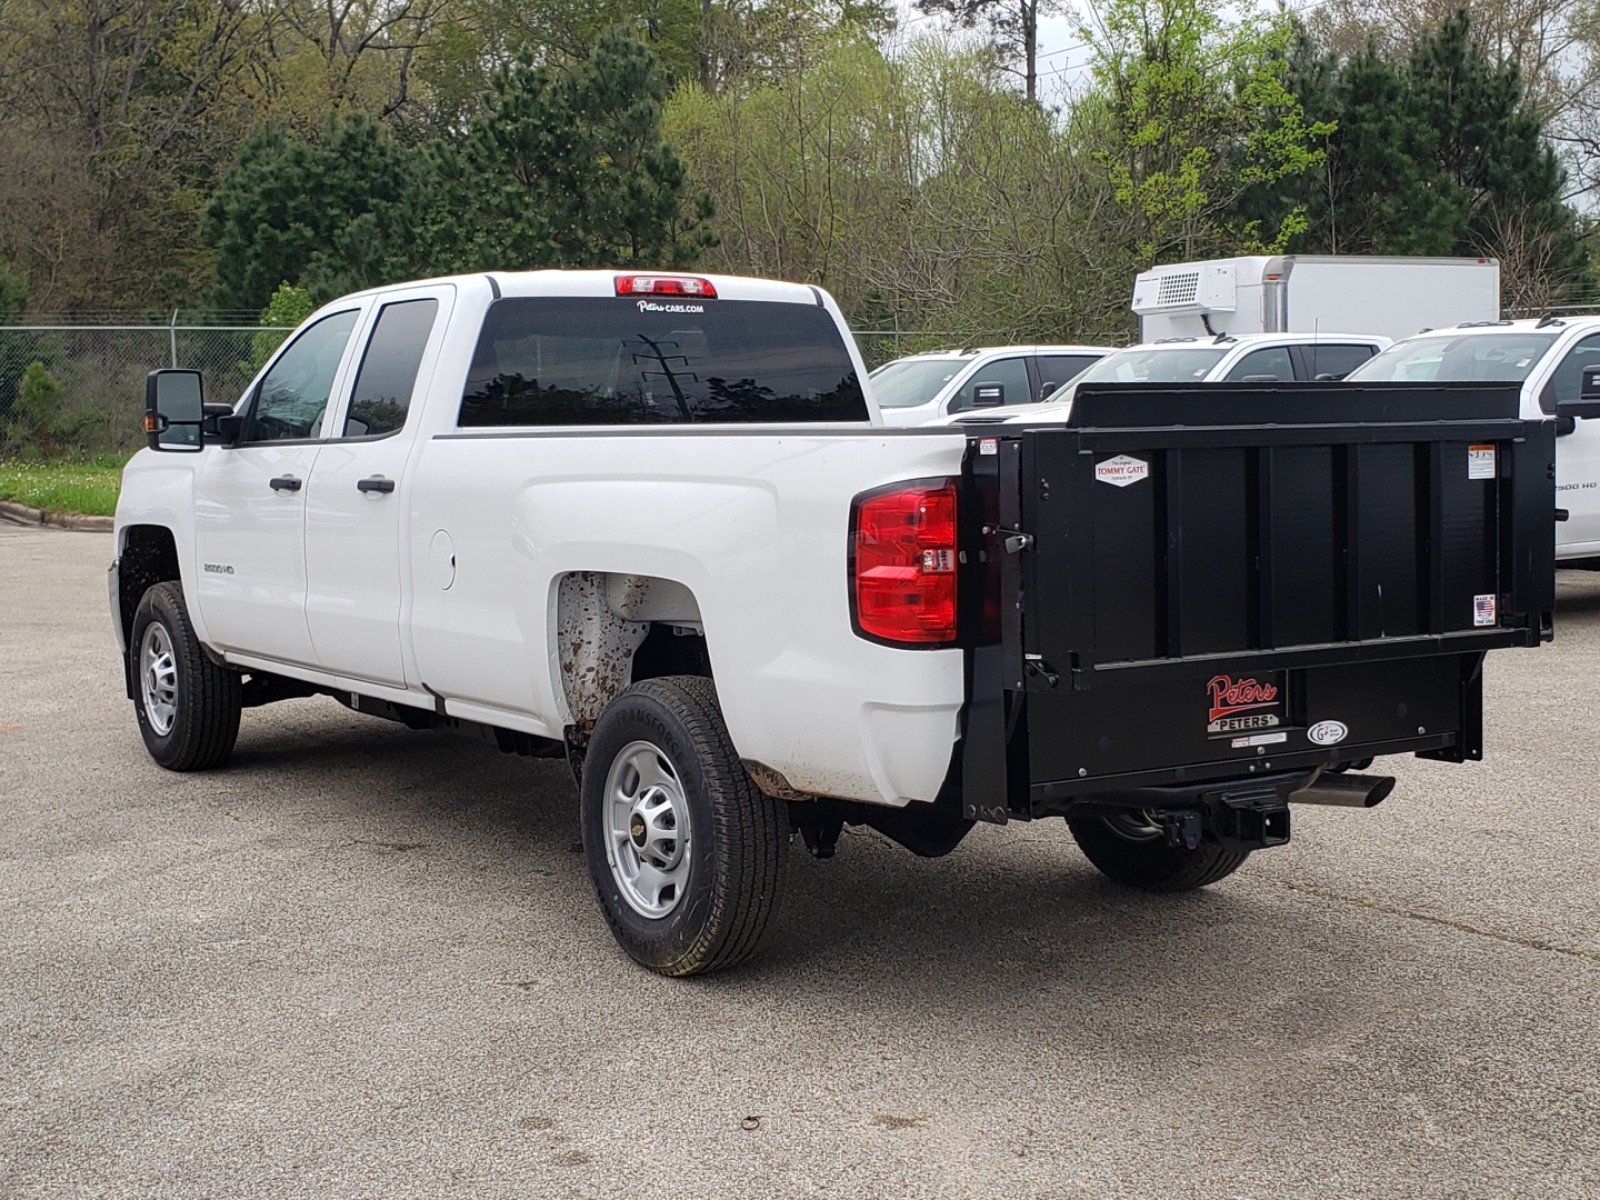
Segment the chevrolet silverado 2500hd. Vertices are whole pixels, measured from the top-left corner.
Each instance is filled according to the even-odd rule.
[[[1063,817],[1090,860],[1114,879],[1155,892],[1201,887],[1289,837],[1291,804],[1374,805],[1394,780],[1350,772],[1378,755],[1410,753],[1457,761],[1479,757],[1484,654],[1548,638],[1553,604],[1549,427],[1517,419],[1513,389],[1442,385],[1439,392],[1327,384],[1081,389],[1066,425],[889,430],[878,425],[859,356],[833,301],[813,287],[715,276],[536,271],[468,276],[368,291],[327,305],[298,329],[234,405],[206,405],[194,372],[155,371],[146,390],[148,442],[125,470],[109,588],[129,693],[149,755],[174,771],[216,767],[229,757],[244,708],[313,693],[414,728],[462,731],[510,752],[567,757],[580,786],[583,846],[602,912],[626,952],[653,969],[678,976],[738,963],[771,931],[793,833],[826,857],[845,823],[866,824],[923,855],[948,853],[975,823]]]

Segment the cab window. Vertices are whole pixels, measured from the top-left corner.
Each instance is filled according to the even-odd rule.
[[[1327,375],[1340,380],[1375,354],[1375,347],[1366,344],[1309,344],[1301,347],[1302,360],[1306,371],[1305,378],[1311,381]]]
[[[360,312],[354,309],[326,316],[302,331],[269,369],[257,389],[244,441],[258,442],[317,438],[337,372]]]
[[[1102,357],[1095,355],[1044,355],[1037,359],[1041,381],[1038,397],[1042,400],[1062,386],[1069,382]]]
[[[1230,369],[1225,377],[1227,381],[1241,381],[1249,377],[1286,381],[1294,379],[1293,365],[1287,347],[1268,347],[1247,354]]]
[[[972,407],[976,387],[981,384],[1001,384],[1004,388],[1004,403],[1009,404],[1026,403],[1033,399],[1025,358],[1017,357],[998,360],[978,368],[960,389],[950,403],[949,411],[953,413],[966,410]]]
[[[343,431],[343,437],[375,437],[398,431],[404,424],[424,352],[439,308],[437,299],[419,299],[383,305],[358,370]]]

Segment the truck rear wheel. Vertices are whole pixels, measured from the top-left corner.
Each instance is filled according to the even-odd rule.
[[[180,584],[168,581],[148,588],[136,610],[128,641],[135,707],[140,731],[150,756],[161,766],[174,771],[200,770],[221,765],[230,755],[238,735],[241,709],[241,679],[239,674],[213,663],[206,655],[190,623]]]
[[[1117,883],[1152,892],[1169,893],[1193,890],[1213,883],[1234,872],[1250,854],[1249,850],[1230,850],[1203,840],[1194,850],[1166,845],[1163,829],[1141,811],[1129,809],[1126,813],[1067,816],[1068,827],[1083,853],[1102,873]]]
[[[735,753],[709,679],[687,676],[656,679],[631,686],[610,703],[597,722],[585,756],[581,793],[582,832],[588,867],[605,918],[621,947],[638,962],[663,975],[684,976],[731,967],[757,951],[770,933],[784,887],[790,832],[785,808],[756,789]]]

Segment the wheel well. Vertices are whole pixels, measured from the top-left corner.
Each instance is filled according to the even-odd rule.
[[[118,562],[119,611],[125,642],[130,638],[135,612],[146,591],[152,586],[164,581],[181,579],[175,540],[170,530],[159,526],[132,526],[125,531],[124,543]]]
[[[613,698],[633,682],[671,675],[712,675],[698,603],[690,590],[679,582],[653,576],[606,572],[572,572],[559,579],[557,601],[557,640],[562,687],[578,738],[583,738]]]

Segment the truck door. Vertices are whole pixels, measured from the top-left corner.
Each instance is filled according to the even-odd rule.
[[[1567,521],[1556,525],[1558,548],[1564,554],[1571,554],[1577,546],[1600,545],[1600,420],[1578,420],[1572,432],[1558,438],[1556,460],[1556,506],[1568,511]],[[1556,403],[1579,399],[1583,369],[1600,364],[1600,333],[1583,337],[1566,351],[1539,397],[1544,413],[1554,416]]]
[[[405,465],[414,444],[413,399],[431,371],[447,315],[450,289],[433,288],[387,294],[375,310],[346,399],[335,407],[333,427],[312,472],[306,496],[307,623],[319,666],[338,674],[396,686],[405,686],[400,627],[402,592],[401,546],[405,536]]]
[[[244,428],[238,445],[210,450],[196,488],[196,542],[201,568],[193,591],[212,642],[223,649],[288,662],[313,663],[314,657],[305,615],[305,486],[320,450],[326,408],[341,374],[352,335],[365,306],[358,304],[323,317],[300,332],[280,353],[253,390],[246,406]]]

